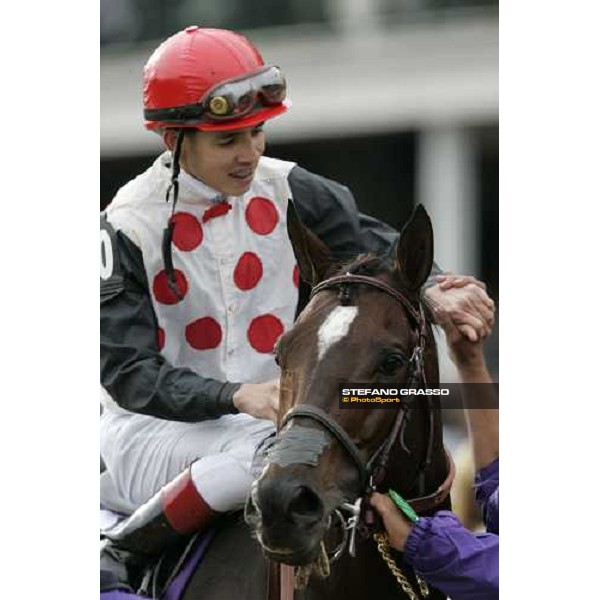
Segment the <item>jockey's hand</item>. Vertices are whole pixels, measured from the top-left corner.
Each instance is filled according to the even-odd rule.
[[[244,384],[234,393],[233,400],[234,406],[241,412],[262,419],[269,419],[276,423],[278,414],[279,402],[279,379],[275,379],[265,383],[255,384],[250,383]]]
[[[391,546],[399,551],[403,551],[408,537],[412,529],[413,525],[398,509],[392,500],[387,495],[383,495],[376,492],[370,497],[370,504],[377,510],[383,521]]]
[[[493,301],[487,294],[483,283],[470,276],[458,276],[450,274],[435,276],[436,283],[424,292],[426,300],[432,310],[436,323],[441,325],[449,319],[468,340],[476,342],[486,338],[491,332],[494,322],[494,316],[495,306]]]

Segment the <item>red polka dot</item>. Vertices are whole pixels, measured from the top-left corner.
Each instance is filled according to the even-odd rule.
[[[255,253],[249,252],[245,252],[240,258],[235,268],[233,277],[235,283],[238,288],[245,291],[254,288],[258,283],[262,277],[263,273],[263,268],[261,260]]]
[[[256,233],[260,235],[266,235],[272,232],[278,222],[279,218],[277,210],[273,202],[267,198],[259,197],[255,197],[248,204],[245,214],[246,220],[250,228]]]
[[[222,331],[221,327],[217,321],[210,317],[203,317],[192,322],[186,326],[185,333],[186,339],[190,346],[197,350],[204,350],[216,348],[222,342]]]
[[[203,239],[203,231],[200,223],[194,215],[183,212],[178,212],[171,219],[174,224],[173,239],[174,244],[180,251],[189,251],[193,250],[200,245]]]
[[[275,344],[284,331],[284,327],[280,319],[270,314],[266,314],[253,319],[248,329],[247,335],[250,344],[257,352],[264,353],[269,353],[273,351]]]
[[[158,349],[161,350],[164,348],[165,342],[165,330],[159,326],[157,334]]]
[[[298,265],[295,265],[293,271],[293,282],[296,288],[299,288],[300,274]]]
[[[153,283],[153,292],[156,299],[159,303],[170,305],[177,304],[180,300],[169,287],[165,270],[161,270],[155,277]],[[187,294],[188,288],[187,280],[182,271],[175,269],[175,277],[178,289],[183,298]]]

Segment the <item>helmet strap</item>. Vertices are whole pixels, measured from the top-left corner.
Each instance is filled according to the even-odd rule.
[[[178,198],[179,190],[180,159],[185,131],[184,129],[179,129],[174,149],[172,155],[171,182],[166,193],[166,201],[168,204],[172,190],[173,198],[171,216],[166,227],[163,232],[162,250],[163,260],[168,286],[178,299],[182,301],[183,295],[178,288],[172,257],[172,242],[175,224],[173,219]]]

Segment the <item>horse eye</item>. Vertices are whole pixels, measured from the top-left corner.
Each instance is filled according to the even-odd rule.
[[[379,366],[380,373],[386,376],[392,376],[396,374],[402,367],[405,363],[404,357],[398,354],[392,354],[394,355],[389,355],[383,360]]]

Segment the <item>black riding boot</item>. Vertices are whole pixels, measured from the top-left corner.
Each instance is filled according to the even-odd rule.
[[[191,478],[190,469],[187,469],[132,514],[129,518],[103,533],[104,539],[101,546],[101,573],[105,572],[100,588],[111,589],[118,587],[131,589],[131,583],[138,579],[140,569],[148,563],[150,559],[157,557],[186,536],[204,529],[218,513],[212,510],[196,489]]]

